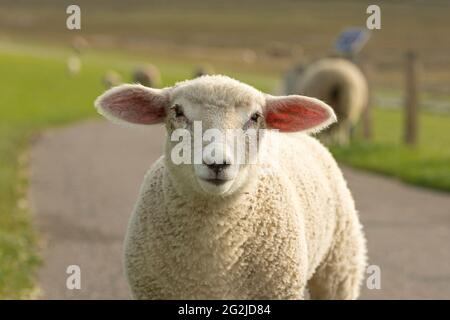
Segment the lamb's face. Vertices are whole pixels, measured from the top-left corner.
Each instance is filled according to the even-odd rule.
[[[181,143],[187,144],[183,147],[189,148],[191,156],[189,163],[180,164],[178,168],[172,167],[178,173],[174,176],[182,176],[184,180],[200,192],[223,195],[238,190],[246,181],[253,166],[261,139],[250,139],[249,134],[256,138],[260,129],[264,128],[263,114],[265,103],[263,94],[251,87],[227,78],[219,81],[204,77],[182,83],[172,89],[170,96],[170,105],[167,112],[166,124],[170,141],[167,145],[166,156],[171,158],[172,162],[178,163],[178,151]],[[181,141],[177,138],[181,136],[185,138]],[[254,148],[250,147],[251,143],[255,144]],[[187,142],[186,137],[192,137]],[[253,154],[249,150],[256,150]]]
[[[324,103],[316,99],[296,95],[275,97],[262,93],[252,87],[227,77],[215,75],[202,77],[182,82],[173,87],[162,89],[153,89],[138,85],[124,85],[110,89],[96,100],[96,106],[99,112],[112,121],[137,125],[146,125],[165,122],[168,133],[166,148],[166,161],[168,169],[178,185],[183,185],[184,189],[214,195],[226,195],[235,192],[254,176],[252,171],[259,165],[255,159],[258,154],[258,148],[264,140],[260,132],[264,129],[275,129],[283,132],[306,131],[318,131],[336,120],[333,110]]]

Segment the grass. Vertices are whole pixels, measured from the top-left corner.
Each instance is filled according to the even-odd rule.
[[[82,31],[68,31],[65,27],[65,8],[69,3],[59,0],[22,1],[12,0],[1,0],[0,5],[0,37],[33,41],[47,41],[69,46],[72,37],[78,34],[86,38],[92,45],[110,49],[117,48],[169,57],[176,61],[191,59],[198,59],[215,65],[220,62],[232,66],[242,60],[242,49],[252,49],[257,55],[257,62],[240,63],[240,67],[257,71],[264,69],[270,72],[283,72],[298,60],[317,58],[329,53],[339,32],[346,27],[365,27],[368,15],[366,11],[370,1],[348,0],[343,1],[327,0],[318,1],[308,0],[234,0],[222,1],[200,0],[131,0],[132,4],[118,0],[77,0],[82,10]],[[383,1],[379,3],[382,12],[381,29],[372,31],[370,39],[362,52],[363,60],[370,62],[375,71],[372,76],[375,84],[397,89],[403,87],[404,53],[409,49],[416,50],[427,74],[421,79],[424,89],[449,93],[450,72],[449,63],[450,42],[441,39],[447,39],[450,22],[448,15],[450,4],[448,0],[429,0],[425,1]],[[269,54],[275,44],[281,44],[286,48],[295,49],[296,54],[282,58],[274,58]]]
[[[37,238],[32,226],[32,219],[26,207],[27,168],[21,155],[25,154],[30,137],[35,133],[49,127],[61,125],[95,115],[93,101],[103,90],[100,79],[105,71],[111,68],[121,73],[125,81],[129,81],[128,74],[131,67],[145,60],[140,56],[125,55],[109,53],[90,52],[83,60],[83,70],[78,76],[70,77],[66,71],[66,59],[70,52],[57,48],[53,49],[22,45],[0,43],[0,69],[2,73],[0,84],[2,91],[0,98],[0,299],[29,298],[35,296],[34,272],[39,263],[37,252]],[[151,61],[158,66],[164,77],[164,85],[169,85],[179,80],[189,78],[195,66],[156,58]],[[260,75],[231,72],[233,76],[267,90],[274,85],[275,79]]]
[[[163,74],[164,85],[169,85],[178,80],[190,77],[194,64],[180,63],[176,60],[154,56],[144,58],[139,55],[92,51],[83,58],[83,68],[81,74],[73,78],[67,75],[65,62],[69,52],[64,49],[0,43],[0,64],[2,93],[0,97],[0,298],[30,298],[35,294],[34,272],[39,264],[37,252],[37,237],[32,225],[32,219],[23,199],[26,195],[27,171],[21,156],[26,151],[30,137],[44,128],[62,125],[94,115],[93,101],[103,90],[100,79],[105,71],[112,68],[123,74],[125,82],[130,80],[126,75],[131,67],[148,59],[158,66]],[[398,177],[406,181],[420,185],[450,191],[450,134],[450,116],[421,113],[420,124],[420,140],[417,148],[409,148],[401,145],[401,115],[399,111],[376,108],[374,112],[375,138],[371,144],[358,140],[349,147],[331,148],[340,161],[355,166]],[[276,78],[265,74],[243,73],[237,69],[227,69],[229,75],[250,83],[264,91],[271,91],[276,84]]]
[[[409,183],[450,192],[450,114],[436,114],[421,112],[419,118],[419,134],[417,146],[412,147],[402,144],[402,128],[403,120],[401,110],[374,108],[374,139],[371,143],[358,139],[348,147],[333,147],[332,152],[338,160],[352,166],[395,177]]]

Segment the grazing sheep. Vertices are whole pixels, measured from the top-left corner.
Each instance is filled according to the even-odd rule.
[[[82,54],[89,46],[89,44],[87,40],[83,37],[79,36],[77,36],[73,38],[71,44],[72,49],[78,54]]]
[[[117,86],[121,84],[122,82],[121,75],[115,71],[114,70],[110,70],[106,72],[102,78],[102,82],[105,87],[109,89],[109,88]]]
[[[194,71],[194,78],[200,77],[206,75],[210,75],[214,73],[214,68],[213,70],[212,66],[206,64],[206,65],[197,66]]]
[[[299,62],[286,72],[282,84],[281,93],[279,94],[294,94],[295,90],[297,90],[297,83],[299,79],[303,74],[307,67],[307,63],[303,62]]]
[[[281,42],[271,42],[266,49],[266,52],[269,57],[274,58],[285,58],[292,57],[293,55],[293,49],[291,45]]]
[[[164,122],[167,132],[165,152],[146,174],[128,229],[125,245],[125,264],[126,274],[133,296],[140,299],[302,299],[307,287],[312,299],[354,299],[358,297],[360,284],[364,273],[366,257],[365,241],[352,197],[341,172],[328,150],[306,133],[319,131],[336,120],[331,108],[319,100],[303,96],[273,96],[264,94],[250,86],[224,76],[214,75],[188,80],[164,89],[153,89],[138,85],[124,85],[111,89],[99,97],[95,104],[99,112],[112,121],[144,126]],[[211,129],[223,132],[227,129],[257,130],[264,133],[257,141],[259,162],[239,164],[235,162],[230,140],[214,139],[213,145],[222,157],[221,162],[204,151],[200,155],[200,162],[189,163],[175,164],[173,152],[179,145],[178,139],[170,138],[175,132],[194,133],[194,146],[196,125],[200,121],[205,134]]]
[[[285,94],[300,94],[310,96],[324,101],[330,105],[334,110],[337,116],[338,122],[330,127],[326,132],[325,139],[342,144],[349,143],[351,131],[360,119],[362,112],[367,105],[368,101],[368,86],[366,78],[357,66],[350,61],[340,58],[324,58],[313,63],[305,68],[298,68],[287,74],[285,82]]]
[[[242,52],[242,61],[248,64],[250,64],[255,63],[255,62],[257,59],[257,55],[255,51],[250,49],[244,49]]]
[[[148,87],[154,88],[159,87],[161,82],[161,78],[160,73],[156,66],[150,65],[151,64],[147,65],[135,68],[135,69],[132,74],[133,82],[138,83]]]
[[[69,75],[74,76],[80,73],[82,64],[81,61],[81,59],[77,56],[70,56],[67,60],[67,70],[69,74]]]

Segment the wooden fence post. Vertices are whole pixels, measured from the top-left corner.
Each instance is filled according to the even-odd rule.
[[[415,145],[417,141],[417,119],[418,97],[418,85],[417,81],[418,73],[418,61],[416,53],[413,51],[408,51],[405,56],[406,60],[405,81],[405,115],[404,138],[404,142],[409,145]]]
[[[361,64],[363,74],[366,78],[368,87],[368,98],[367,103],[363,111],[362,116],[362,130],[363,130],[362,134],[364,139],[370,141],[373,135],[373,119],[372,115],[373,93],[372,83],[373,77],[373,65],[368,62]]]

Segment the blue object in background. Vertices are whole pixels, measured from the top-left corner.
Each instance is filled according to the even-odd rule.
[[[371,34],[367,30],[358,28],[348,28],[343,31],[338,37],[334,45],[335,50],[339,53],[347,55],[353,55],[360,51],[365,44],[368,40]]]

